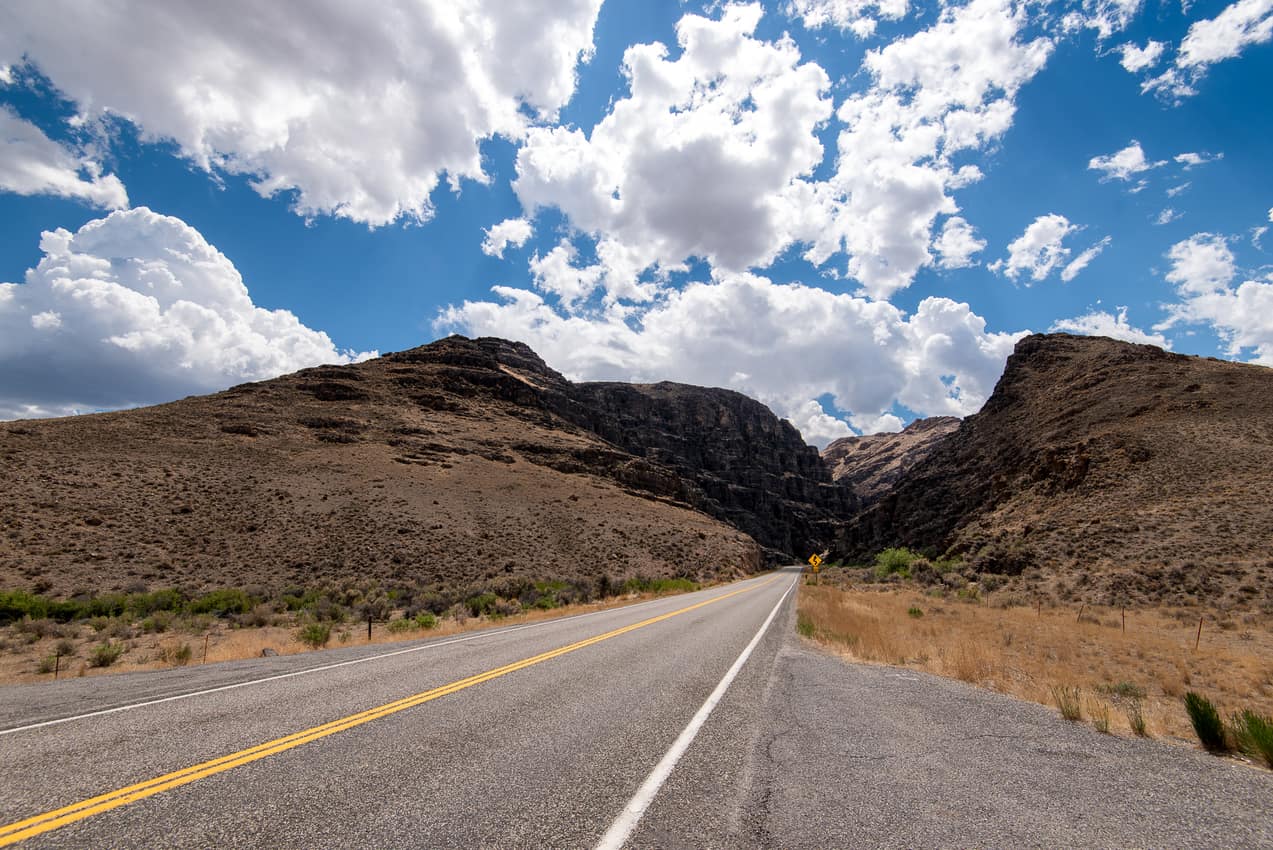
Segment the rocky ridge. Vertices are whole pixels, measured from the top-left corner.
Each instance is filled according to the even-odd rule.
[[[871,503],[885,493],[916,464],[928,456],[939,442],[958,428],[961,421],[958,417],[932,417],[913,421],[900,432],[841,438],[831,442],[821,454],[822,460],[829,468],[832,479],[837,483],[848,486],[865,503]]]
[[[1026,590],[1102,602],[1153,600],[1273,606],[1273,536],[1273,503],[1268,499],[1273,463],[1273,369],[1178,354],[1104,338],[1051,334],[1026,337],[1018,343],[994,392],[981,411],[967,418],[869,508],[850,520],[836,543],[834,557],[860,562],[885,547],[903,545],[929,554],[958,556],[975,571],[1008,580]]]

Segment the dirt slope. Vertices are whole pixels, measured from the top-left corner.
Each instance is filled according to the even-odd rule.
[[[694,486],[671,467],[636,457],[552,412],[542,399],[569,385],[525,347],[499,341],[453,339],[357,365],[311,369],[273,380],[145,409],[63,419],[0,423],[0,588],[36,589],[55,595],[134,588],[253,586],[271,589],[313,585],[323,580],[367,579],[454,588],[509,577],[729,575],[758,569],[762,550],[751,537],[690,507],[681,496]]]
[[[1055,592],[1059,597],[1111,602],[1146,600],[1225,603],[1242,606],[1273,605],[1269,579],[1273,572],[1273,369],[1175,354],[1109,339],[1060,335],[1028,336],[1018,344],[991,398],[869,510],[852,520],[836,546],[837,556],[860,560],[883,547],[902,544],[937,554],[950,551],[984,573],[1013,576],[1021,587]]]

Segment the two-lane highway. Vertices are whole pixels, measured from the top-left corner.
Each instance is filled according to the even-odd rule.
[[[1175,745],[1117,738],[1061,719],[1050,709],[905,669],[844,663],[795,636],[795,569],[705,591],[577,617],[408,644],[346,648],[304,655],[0,690],[0,846],[157,848],[182,847],[802,848],[1273,847],[1273,773]]]
[[[308,655],[309,673],[292,670],[297,657],[184,669],[168,683],[152,674],[65,682],[56,687],[8,689],[0,738],[7,773],[0,795],[0,844],[29,840],[31,846],[309,847],[322,846],[417,846],[586,847],[603,840],[620,845],[662,785],[648,775],[662,762],[666,774],[674,768],[674,743],[684,751],[729,683],[749,667],[767,672],[785,630],[771,625],[788,613],[797,572],[788,571],[702,592],[570,619],[403,646]],[[745,735],[735,742],[733,764],[745,762]]]

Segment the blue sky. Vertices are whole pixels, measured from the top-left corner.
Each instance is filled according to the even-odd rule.
[[[517,20],[498,1],[387,3],[375,15],[333,0],[292,15],[284,3],[215,16],[198,3],[116,4],[70,14],[64,3],[14,4],[0,11],[0,348],[0,418],[45,416],[154,403],[305,367],[411,347],[453,332],[522,338],[571,378],[679,381],[733,387],[763,400],[817,444],[848,433],[896,429],[916,415],[971,414],[986,398],[1021,332],[1055,329],[1112,335],[1179,351],[1273,364],[1273,179],[1269,167],[1273,129],[1273,0],[1051,3],[800,0],[762,5],[579,0],[521,4]]]

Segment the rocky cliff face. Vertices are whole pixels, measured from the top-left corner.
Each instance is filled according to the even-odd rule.
[[[1012,577],[1025,588],[1094,601],[1153,599],[1271,605],[1273,503],[1268,497],[1273,466],[1273,369],[1174,354],[1152,347],[1099,338],[1051,334],[1021,339],[990,399],[868,509],[851,520],[836,545],[835,556],[858,561],[887,546],[904,545],[934,554],[952,553],[984,573]]]
[[[932,417],[913,421],[902,432],[841,438],[831,442],[821,454],[834,482],[850,487],[865,505],[874,501],[894,485],[910,468],[927,457],[942,440],[957,429],[961,420],[956,417]]]
[[[851,491],[833,482],[816,449],[804,443],[798,431],[758,402],[737,392],[669,383],[646,385],[605,382],[573,384],[551,369],[524,344],[489,338],[474,340],[452,337],[387,359],[434,364],[435,375],[429,381],[453,394],[490,392],[521,407],[521,415],[599,437],[619,450],[612,458],[543,458],[547,462],[600,469],[633,489],[684,503],[745,531],[769,551],[773,559],[805,556],[830,544],[842,518],[858,504]]]

